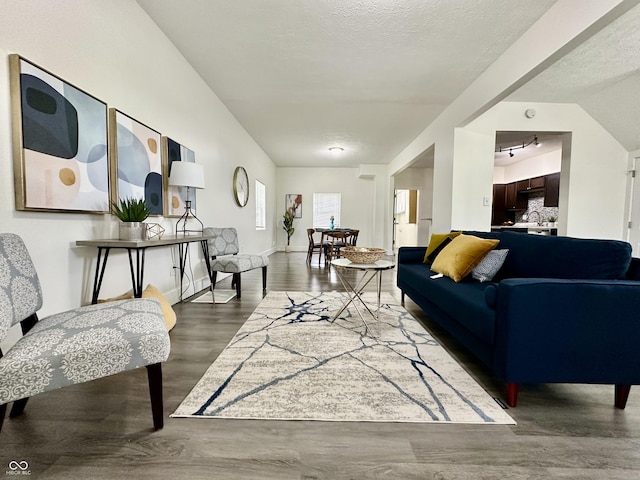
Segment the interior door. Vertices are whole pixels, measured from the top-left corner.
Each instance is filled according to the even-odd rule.
[[[633,252],[633,256],[637,257],[640,256],[640,176],[637,172],[637,169],[640,165],[640,157],[635,157],[634,162],[633,171],[636,172],[631,181],[631,204],[629,220],[628,241],[632,246]]]

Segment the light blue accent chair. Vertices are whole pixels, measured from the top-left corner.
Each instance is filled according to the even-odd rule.
[[[13,402],[10,417],[22,415],[29,397],[58,388],[85,382],[141,367],[146,366],[151,399],[153,424],[156,430],[163,428],[163,408],[161,363],[167,360],[170,350],[170,341],[159,302],[154,299],[131,299],[81,307],[39,319],[36,312],[42,307],[42,293],[38,276],[23,240],[15,234],[0,234],[0,341],[6,338],[11,327],[20,323],[23,336],[5,352],[0,351],[0,430],[4,419],[8,403]]]

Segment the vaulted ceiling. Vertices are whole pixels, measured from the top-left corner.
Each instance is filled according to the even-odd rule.
[[[136,0],[250,134],[278,166],[356,165],[389,162],[442,112],[471,83],[554,4],[555,0],[379,0],[364,1],[322,0],[290,1],[284,0]],[[511,101],[577,102],[630,150],[640,148],[640,7],[634,8],[510,96]],[[327,149],[333,145],[345,149],[340,156],[333,156]]]

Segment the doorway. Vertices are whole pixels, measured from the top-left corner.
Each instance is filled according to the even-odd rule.
[[[394,193],[394,220],[393,245],[394,251],[404,246],[418,246],[419,230],[418,226],[419,212],[419,190],[400,189],[396,189]]]
[[[640,254],[640,180],[637,173],[637,169],[640,164],[640,157],[634,157],[632,168],[631,187],[630,192],[631,192],[627,241],[632,245],[633,256],[638,257]]]

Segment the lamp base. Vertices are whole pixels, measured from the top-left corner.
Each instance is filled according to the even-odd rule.
[[[185,203],[185,211],[176,223],[175,232],[176,230],[176,235],[186,235],[190,233],[197,233],[202,234],[204,227],[202,222],[196,217],[191,208],[191,201],[187,200]]]

